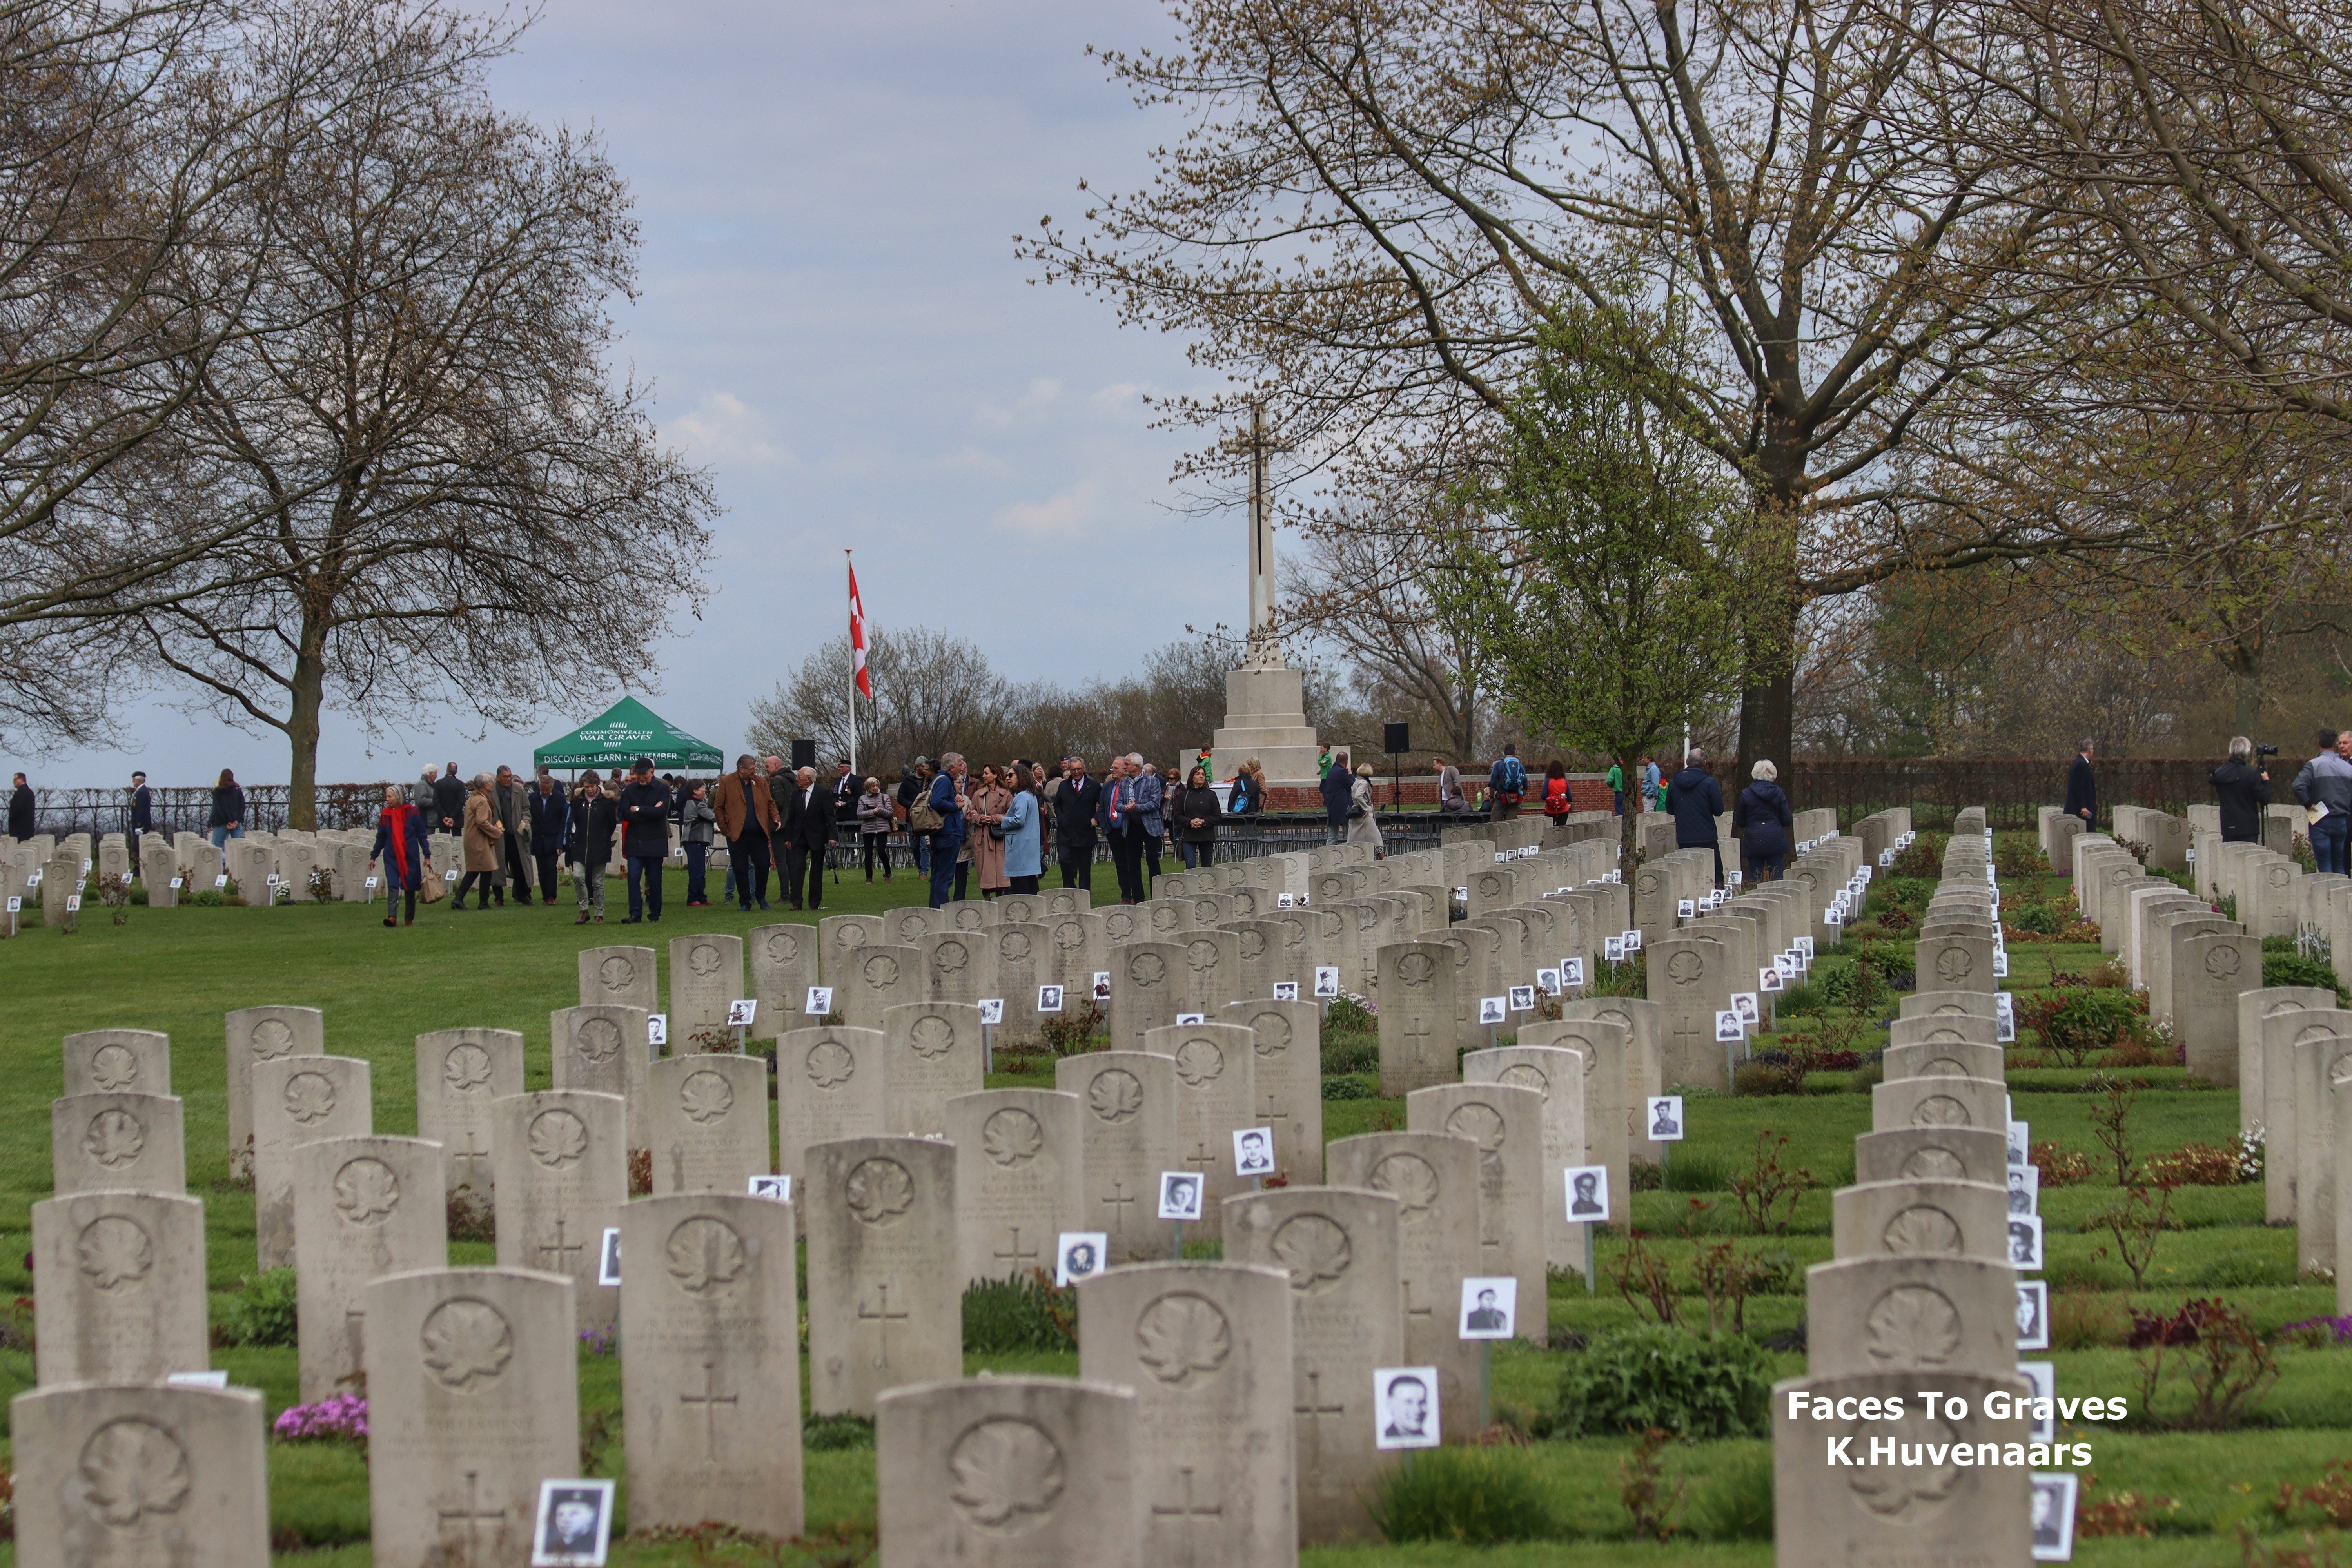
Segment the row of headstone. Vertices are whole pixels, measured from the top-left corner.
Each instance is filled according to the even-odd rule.
[[[1773,1388],[1776,1559],[1783,1563],[1883,1560],[2025,1562],[2033,1552],[2028,1418],[1991,1412],[2034,1389],[2018,1368],[2023,1303],[2008,1165],[2024,1158],[2009,1119],[1994,978],[1981,930],[1996,914],[1989,842],[1979,817],[1965,821],[1948,842],[1915,963],[1922,989],[1903,998],[1885,1054],[1885,1079],[1873,1089],[1873,1131],[1856,1140],[1856,1183],[1832,1194],[1832,1260],[1807,1269],[1807,1373]],[[1861,1457],[1887,1442],[1969,1446],[1979,1465],[1950,1464],[1948,1447],[1921,1467],[1874,1466]],[[1938,1394],[1923,1407],[1922,1379],[1931,1377]],[[1955,952],[1968,957],[1965,973],[1951,974]],[[1890,1396],[1904,1414],[1884,1417]],[[2039,1267],[2038,1219],[2031,1264]]]

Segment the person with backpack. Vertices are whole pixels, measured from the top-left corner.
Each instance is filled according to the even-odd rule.
[[[1527,791],[1528,777],[1524,765],[1517,756],[1515,744],[1506,744],[1502,757],[1492,765],[1488,781],[1493,820],[1499,821],[1517,817]]]
[[[1569,813],[1574,809],[1565,764],[1556,758],[1547,763],[1543,800],[1543,812],[1554,826],[1562,823]]]

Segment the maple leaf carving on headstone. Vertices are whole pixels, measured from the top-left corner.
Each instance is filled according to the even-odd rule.
[[[1089,1087],[1088,1099],[1090,1110],[1100,1121],[1115,1123],[1127,1121],[1140,1112],[1142,1102],[1140,1081],[1123,1068],[1113,1068],[1097,1074]]]
[[[895,1161],[875,1157],[862,1162],[851,1171],[845,1184],[845,1199],[855,1215],[866,1225],[880,1225],[894,1219],[910,1208],[915,1192],[910,1173]]]
[[[934,1059],[950,1049],[954,1042],[953,1026],[947,1019],[934,1014],[917,1018],[908,1033],[908,1046],[919,1057],[927,1060]]]
[[[459,1298],[444,1303],[427,1315],[419,1335],[424,1363],[440,1384],[455,1391],[470,1393],[494,1380],[503,1370],[513,1353],[512,1331],[502,1314],[485,1301]]]
[[[1316,1295],[1330,1289],[1352,1263],[1352,1247],[1344,1228],[1323,1215],[1301,1215],[1286,1222],[1276,1229],[1270,1247],[1277,1261],[1288,1271],[1293,1290]]]
[[[1177,1076],[1190,1088],[1198,1088],[1220,1077],[1224,1065],[1223,1052],[1216,1045],[1206,1039],[1195,1038],[1185,1042],[1178,1049],[1175,1059]]]
[[[725,1078],[719,1073],[704,1070],[688,1075],[679,1088],[679,1107],[688,1118],[698,1124],[706,1124],[728,1114],[734,1104],[734,1093]]]
[[[283,1103],[287,1113],[296,1121],[306,1125],[314,1124],[332,1113],[336,1105],[336,1097],[331,1080],[319,1072],[302,1072],[290,1078],[284,1091]]]
[[[1430,1210],[1440,1196],[1440,1184],[1434,1170],[1418,1155],[1400,1153],[1382,1158],[1370,1173],[1368,1184],[1375,1190],[1393,1195],[1400,1205],[1401,1217],[1415,1218]]]
[[[1927,1205],[1916,1205],[1901,1211],[1889,1221],[1882,1236],[1887,1252],[1899,1256],[1956,1256],[1960,1253],[1962,1237],[1958,1225],[1945,1211]]]
[[[856,1068],[855,1056],[847,1047],[837,1041],[820,1041],[807,1054],[804,1064],[807,1078],[821,1089],[833,1089],[848,1081],[854,1075]]]
[[[1066,1470],[1062,1453],[1047,1434],[1029,1422],[1011,1417],[996,1417],[978,1423],[957,1441],[950,1453],[950,1500],[982,1529],[998,1534],[1019,1533],[1049,1511],[1066,1487]]]
[[[737,1281],[746,1270],[749,1254],[739,1233],[723,1222],[705,1215],[686,1220],[674,1229],[664,1247],[667,1271],[688,1293],[699,1295]]]
[[[110,1092],[127,1089],[135,1083],[137,1073],[137,1057],[131,1050],[119,1044],[107,1044],[92,1053],[89,1063],[91,1079],[100,1090]]]
[[[1139,1319],[1136,1331],[1139,1361],[1158,1381],[1173,1387],[1185,1387],[1220,1368],[1229,1357],[1231,1347],[1230,1327],[1224,1315],[1213,1302],[1195,1294],[1171,1294],[1152,1304]]]
[[[461,1094],[474,1093],[489,1085],[492,1075],[491,1059],[487,1050],[476,1044],[463,1043],[451,1049],[445,1059],[445,1083],[452,1091]]]
[[[1010,1107],[993,1113],[982,1127],[983,1152],[996,1165],[1008,1167],[1033,1160],[1043,1148],[1043,1131],[1035,1118],[1024,1110]]]
[[[386,1163],[370,1157],[349,1161],[338,1173],[333,1182],[337,1207],[352,1223],[362,1225],[377,1224],[395,1209],[401,1194],[396,1175]]]
[[[550,1169],[562,1169],[583,1158],[589,1142],[584,1124],[572,1112],[557,1108],[539,1113],[530,1124],[527,1142],[534,1161]]]
[[[583,1021],[574,1032],[574,1050],[585,1062],[599,1066],[614,1058],[622,1048],[623,1036],[618,1025],[607,1016],[593,1016]]]
[[[88,1125],[82,1145],[85,1155],[104,1167],[115,1169],[137,1161],[144,1150],[144,1129],[134,1116],[118,1108],[100,1111]]]
[[[1865,1316],[1865,1347],[1873,1361],[1880,1366],[1906,1371],[1946,1367],[1961,1347],[1961,1322],[1958,1311],[1943,1293],[1927,1286],[1908,1285],[1893,1289],[1874,1304]]]
[[[84,1445],[78,1466],[83,1499],[101,1521],[119,1531],[135,1529],[151,1515],[175,1513],[185,1502],[193,1485],[185,1448],[168,1432],[150,1422],[130,1418],[110,1422],[93,1434]]]
[[[134,1221],[122,1215],[103,1215],[85,1226],[77,1241],[77,1264],[81,1273],[100,1290],[110,1292],[126,1284],[145,1279],[152,1269],[154,1258],[152,1241]]]

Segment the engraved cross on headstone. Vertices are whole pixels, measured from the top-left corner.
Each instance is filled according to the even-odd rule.
[[[1347,1407],[1344,1403],[1328,1405],[1321,1405],[1319,1391],[1320,1372],[1310,1371],[1305,1373],[1311,1388],[1306,1405],[1294,1406],[1294,1415],[1307,1416],[1313,1456],[1309,1461],[1309,1468],[1319,1468],[1320,1450],[1319,1438],[1321,1418],[1327,1415],[1344,1416]]]
[[[1114,1181],[1113,1194],[1100,1200],[1107,1205],[1113,1207],[1112,1226],[1114,1229],[1123,1228],[1128,1222],[1126,1211],[1139,1201],[1135,1195],[1124,1194],[1124,1182]]]
[[[1196,1148],[1192,1152],[1181,1157],[1181,1162],[1205,1175],[1215,1163],[1217,1157],[1207,1149],[1204,1141],[1196,1139]]]
[[[1175,1521],[1182,1535],[1181,1568],[1197,1568],[1199,1561],[1194,1546],[1194,1521],[1202,1519],[1223,1519],[1223,1505],[1205,1506],[1196,1503],[1193,1497],[1193,1468],[1184,1467],[1179,1469],[1181,1485],[1182,1500],[1180,1506],[1153,1505],[1150,1511],[1155,1520],[1166,1518]]]
[[[717,1457],[716,1419],[717,1407],[721,1405],[739,1405],[740,1396],[718,1394],[715,1363],[707,1361],[703,1365],[705,1375],[705,1390],[701,1394],[681,1394],[678,1397],[680,1403],[688,1406],[699,1405],[704,1408],[706,1430],[706,1459],[715,1460]]]
[[[565,1221],[560,1216],[554,1221],[554,1239],[551,1242],[542,1242],[536,1250],[542,1261],[552,1253],[557,1259],[551,1272],[570,1273],[576,1267],[574,1256],[584,1251],[584,1244],[567,1243],[565,1239]]]
[[[886,1281],[877,1287],[878,1309],[870,1312],[860,1301],[856,1315],[859,1321],[871,1321],[877,1323],[878,1339],[878,1352],[873,1363],[877,1369],[887,1370],[887,1341],[888,1322],[895,1321],[906,1321],[910,1313],[903,1309],[894,1313],[887,1309],[887,1285]]]
[[[1033,1247],[1024,1250],[1019,1244],[1020,1226],[1012,1226],[1010,1230],[1011,1250],[998,1249],[992,1255],[996,1260],[1017,1265],[1025,1264],[1033,1268],[1039,1264],[1041,1254]]]
[[[1288,1116],[1287,1108],[1278,1102],[1286,1098],[1272,1087],[1262,1091],[1261,1098],[1264,1102],[1260,1115],[1277,1122]]]
[[[1695,1020],[1686,1015],[1677,1019],[1673,1036],[1674,1041],[1682,1052],[1681,1060],[1688,1061],[1696,1059],[1696,1047],[1712,1041],[1712,1031],[1701,1027]]]
[[[478,1471],[465,1471],[468,1495],[467,1506],[462,1510],[438,1510],[437,1517],[446,1541],[452,1524],[463,1524],[467,1542],[462,1561],[468,1568],[488,1568],[492,1557],[484,1551],[479,1532],[480,1524],[492,1521],[502,1528],[507,1511],[502,1508],[486,1511],[481,1509],[478,1495]]]
[[[448,1157],[452,1163],[461,1167],[460,1184],[470,1186],[478,1193],[486,1190],[478,1180],[486,1163],[490,1157],[488,1152],[478,1148],[478,1131],[469,1127],[467,1131],[465,1150],[451,1152]]]
[[[1415,1317],[1426,1319],[1433,1315],[1433,1308],[1426,1306],[1416,1309],[1411,1305],[1411,1285],[1409,1280],[1402,1282],[1402,1289],[1405,1317],[1409,1320]]]
[[[1409,1045],[1415,1046],[1425,1045],[1433,1033],[1429,1021],[1424,1016],[1410,1019],[1402,1032]]]

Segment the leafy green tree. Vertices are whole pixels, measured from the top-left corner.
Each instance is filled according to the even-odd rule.
[[[1444,542],[1452,571],[1432,574],[1436,592],[1454,598],[1494,668],[1503,705],[1528,729],[1587,753],[1606,753],[1633,777],[1634,763],[1703,707],[1740,687],[1744,674],[1738,605],[1748,571],[1738,525],[1752,514],[1737,481],[1692,434],[1659,413],[1653,384],[1679,351],[1673,327],[1616,304],[1568,313],[1543,331],[1528,374],[1507,406],[1504,433],[1488,468],[1461,494],[1465,519]],[[1626,864],[1632,861],[1637,815],[1629,811],[1621,829]]]

